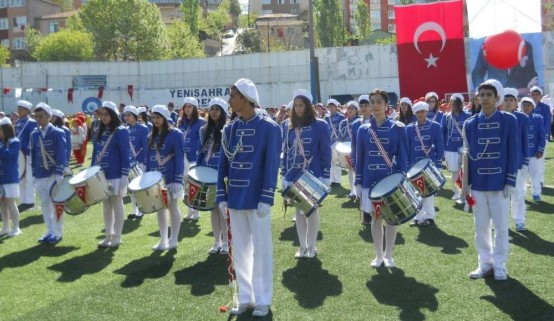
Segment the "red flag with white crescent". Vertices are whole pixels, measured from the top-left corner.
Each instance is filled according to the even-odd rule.
[[[76,193],[81,200],[86,204],[86,185],[81,186],[75,187],[75,189]]]
[[[166,188],[162,188],[161,190],[161,194],[162,200],[166,208],[170,207],[169,206],[168,191],[168,189]]]
[[[349,164],[350,168],[353,168],[353,163],[352,159],[350,155],[347,155],[345,156],[348,164]]]
[[[64,203],[55,203],[56,219],[58,222],[63,214],[64,210]]]
[[[462,184],[464,172],[464,168],[462,167],[459,172],[458,177],[457,177],[455,182],[456,186],[460,189],[462,189]]]
[[[413,180],[416,186],[420,191],[423,194],[425,194],[425,180],[423,175],[421,175],[419,176]]]
[[[374,207],[376,216],[375,219],[377,219],[379,218],[381,214],[381,210],[382,206],[384,203],[381,199],[380,201],[372,201],[373,207]]]
[[[200,188],[201,187],[190,182],[188,182],[189,186],[188,195],[189,202],[192,202],[194,199]]]

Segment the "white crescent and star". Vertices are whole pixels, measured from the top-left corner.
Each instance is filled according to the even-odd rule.
[[[444,49],[446,42],[446,35],[445,31],[441,25],[435,22],[429,21],[419,25],[414,34],[413,40],[414,46],[418,53],[422,54],[418,44],[419,39],[422,34],[427,31],[433,31],[437,33],[441,38],[441,48],[439,54]],[[436,63],[439,57],[434,57],[432,53],[430,53],[428,58],[423,58],[427,63],[427,68],[430,68],[432,66],[437,67]]]

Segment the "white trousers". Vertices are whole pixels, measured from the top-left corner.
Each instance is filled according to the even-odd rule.
[[[529,157],[529,166],[528,170],[529,178],[531,185],[531,190],[533,195],[541,195],[542,190],[541,185],[541,166],[544,166],[544,161],[545,157],[544,155],[539,160],[535,157]],[[541,165],[542,160],[543,164]]]
[[[547,138],[545,143],[543,155],[539,160],[538,158],[539,167],[539,171],[538,176],[540,180],[540,183],[544,183],[545,169],[545,161],[547,150],[547,149],[549,142],[548,138]]]
[[[31,157],[27,155],[26,162],[26,169],[25,176],[21,179],[20,184],[20,202],[23,204],[35,204],[35,187],[33,183],[32,170],[31,161]]]
[[[422,199],[423,204],[422,208],[419,212],[415,217],[415,220],[419,221],[423,221],[427,219],[435,219],[436,215],[434,201],[435,196],[434,195],[429,197]]]
[[[297,234],[299,239],[300,247],[303,249],[307,249],[312,251],[316,249],[316,243],[320,225],[320,218],[319,209],[317,209],[308,217],[304,216],[299,210],[296,210],[296,226]]]
[[[331,183],[341,183],[342,173],[342,169],[340,166],[333,164],[332,163],[331,168],[330,179]]]
[[[478,255],[478,259],[479,267],[484,268],[505,269],[509,253],[509,240],[508,235],[509,215],[508,211],[509,199],[504,197],[503,191],[488,191],[486,192],[471,190],[472,195],[475,200],[475,204],[473,208],[474,212],[475,236],[475,244]],[[494,243],[492,237],[491,222],[494,229]]]
[[[350,188],[350,193],[351,195],[355,195],[356,194],[356,190],[354,182],[355,182],[355,173],[354,169],[350,168],[348,170],[348,177]]]
[[[243,304],[270,305],[272,300],[273,284],[273,252],[271,228],[271,215],[267,215],[261,219],[257,214],[257,210],[239,210],[229,209],[231,226],[233,247],[234,265],[237,277],[239,297],[239,304]]]
[[[19,212],[17,207],[15,198],[5,198],[2,200],[0,200],[0,214],[2,219],[3,225],[2,231],[6,232],[9,231],[9,226],[10,226],[9,222],[10,218],[12,222],[12,230],[15,231],[19,229]]]
[[[120,240],[122,235],[124,216],[124,207],[123,200],[122,196],[118,195],[112,195],[103,201],[103,215],[105,228],[105,232],[106,236],[113,236],[112,241],[116,242]]]
[[[225,214],[220,212],[219,206],[211,211],[211,222],[214,238],[214,243],[216,243],[220,246],[228,244],[227,229],[227,222]]]
[[[36,184],[36,190],[39,194],[41,210],[43,215],[44,221],[46,225],[47,229],[47,234],[51,234],[57,237],[63,237],[63,231],[64,215],[63,213],[58,221],[55,214],[54,205],[50,197],[50,190],[52,186],[55,182],[55,175],[52,175],[46,178],[39,178],[35,180]]]
[[[525,202],[526,186],[526,179],[528,175],[528,166],[524,165],[522,169],[518,170],[516,180],[516,189],[515,193],[511,197],[511,213],[515,224],[525,223],[526,209]]]

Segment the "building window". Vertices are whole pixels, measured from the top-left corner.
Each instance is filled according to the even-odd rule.
[[[280,5],[284,5],[285,4],[285,0],[278,0],[278,4]]]
[[[262,0],[262,4],[266,4],[267,5],[271,4],[271,0]]]
[[[26,0],[9,0],[9,7],[22,7],[26,6]]]
[[[291,9],[291,12],[290,13],[294,15],[298,15],[300,11],[299,9]]]
[[[271,14],[273,13],[272,10],[261,10],[261,14],[262,16],[265,15]]]
[[[301,2],[298,0],[291,0],[291,4],[298,4]]]
[[[393,9],[389,9],[388,12],[388,18],[390,19],[394,19],[394,11]]]
[[[27,45],[26,40],[25,38],[13,38],[13,49],[16,50],[27,49]]]
[[[26,26],[27,21],[27,17],[25,16],[16,16],[18,17],[13,17],[13,31],[24,31]]]
[[[0,0],[0,8],[4,8],[8,7],[9,1],[10,0]]]
[[[371,4],[380,4],[380,0],[371,0]]]
[[[377,30],[381,30],[381,25],[380,23],[378,24],[372,24],[372,29],[373,31]]]
[[[57,22],[50,22],[49,25],[49,33],[54,33],[59,31],[59,23]]]
[[[0,30],[8,30],[9,26],[8,19],[6,18],[1,18],[0,21]]]
[[[388,32],[391,33],[396,33],[396,25],[394,24],[388,24]]]
[[[370,21],[375,22],[373,23],[381,22],[381,14],[380,10],[370,10]]]
[[[9,39],[3,39],[2,38],[1,43],[4,47],[9,49],[10,41]]]

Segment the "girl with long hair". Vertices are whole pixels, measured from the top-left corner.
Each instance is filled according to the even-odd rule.
[[[400,101],[400,105],[399,112],[397,118],[397,120],[401,122],[406,125],[407,125],[416,121],[416,118],[413,112],[412,107],[412,102],[409,98],[405,97],[403,97]]]
[[[9,118],[5,117],[0,120],[0,171],[3,173],[0,176],[0,188],[3,194],[0,200],[0,212],[3,224],[3,228],[0,231],[0,236],[6,235],[13,237],[21,234],[19,226],[19,211],[15,202],[19,197],[19,168],[18,164],[19,158],[19,153],[21,146],[19,139],[15,135],[15,130]],[[10,219],[12,223],[12,227],[10,230]]]

